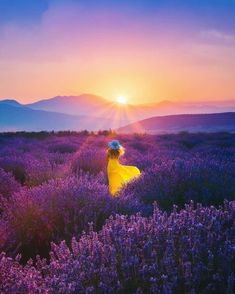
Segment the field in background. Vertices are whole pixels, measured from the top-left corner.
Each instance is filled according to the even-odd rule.
[[[0,274],[0,293],[7,293],[229,293],[233,293],[235,284],[234,269],[235,261],[234,238],[235,163],[235,134],[223,133],[195,134],[185,133],[162,135],[118,135],[108,132],[101,132],[97,135],[86,132],[70,132],[50,133],[36,133],[0,134],[0,253]],[[108,192],[106,169],[106,143],[113,138],[118,138],[127,150],[121,161],[125,164],[138,166],[142,172],[142,177],[123,188],[118,198],[112,198]]]

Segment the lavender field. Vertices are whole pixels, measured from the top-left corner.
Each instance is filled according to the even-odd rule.
[[[185,133],[162,135],[118,135],[107,132],[100,132],[96,134],[85,132],[68,132],[50,133],[10,133],[0,134],[0,253],[0,293],[127,293],[191,293],[222,293],[231,294],[235,292],[235,134],[223,133],[201,133],[195,134]],[[107,142],[116,137],[126,149],[126,153],[122,158],[122,163],[137,166],[141,171],[141,176],[123,188],[119,196],[114,198],[109,195],[106,171],[107,162],[106,155]]]

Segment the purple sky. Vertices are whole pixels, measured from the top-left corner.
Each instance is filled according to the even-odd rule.
[[[75,95],[86,92],[100,95],[112,100],[121,95],[125,95],[130,103],[138,103],[165,100],[224,100],[235,98],[235,1],[221,1],[213,0],[195,1],[159,0],[151,1],[145,0],[121,1],[95,1],[88,0],[72,1],[68,0],[64,1],[37,0],[33,1],[0,0],[0,98],[16,98],[22,102],[26,102],[57,95]]]

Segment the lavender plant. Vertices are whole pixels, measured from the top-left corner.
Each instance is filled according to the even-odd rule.
[[[19,191],[21,186],[20,185],[15,179],[13,175],[11,173],[7,172],[0,168],[0,195],[1,195],[6,198],[9,198],[14,192],[18,192]]]
[[[218,205],[223,203],[224,199],[233,200],[235,199],[235,187],[234,183],[235,175],[235,163],[231,162],[223,162],[215,160],[204,160],[195,157],[190,160],[177,160],[162,162],[153,166],[145,171],[141,178],[127,185],[121,192],[120,197],[127,200],[129,202],[139,200],[139,209],[143,212],[148,210],[148,206],[150,209],[152,204],[155,200],[163,209],[171,209],[174,204],[176,204],[182,207],[183,205],[191,200],[209,205],[211,204]]]
[[[1,244],[2,249],[15,253],[19,252],[23,254],[24,259],[38,254],[47,255],[51,240],[69,240],[73,235],[78,236],[88,228],[88,223],[92,221],[96,229],[100,229],[106,218],[115,210],[115,200],[109,196],[107,187],[99,182],[93,177],[85,175],[78,177],[70,177],[62,179],[52,180],[48,183],[42,185],[31,189],[23,189],[19,192],[13,195],[5,205],[0,226],[7,226],[7,236],[5,244]]]
[[[20,259],[20,256],[18,256],[14,259],[7,257],[5,253],[0,253],[0,293],[5,294],[21,294],[23,293],[34,294],[38,293],[43,294],[49,293],[48,289],[45,287],[43,279],[40,272],[35,269],[32,265],[32,261],[30,259],[27,264],[28,265],[23,266],[19,263]]]

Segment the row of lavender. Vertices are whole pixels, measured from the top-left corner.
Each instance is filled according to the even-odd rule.
[[[235,197],[235,135],[223,133],[219,134],[190,134],[184,133],[176,135],[152,136],[144,135],[118,136],[126,148],[126,154],[122,161],[129,164],[136,164],[142,171],[142,177],[124,188],[119,198],[111,198],[108,192],[106,173],[106,154],[105,150],[107,143],[114,134],[93,135],[68,133],[56,134],[45,134],[0,135],[0,251],[5,251],[8,256],[15,257],[19,252],[22,256],[21,260],[12,261],[2,255],[0,265],[0,280],[5,281],[0,289],[0,293],[48,293],[84,293],[115,293],[119,292],[158,293],[210,293],[217,290],[232,293],[234,281],[234,240],[232,202],[222,209],[197,207],[196,211],[188,207],[178,214],[174,213],[170,216],[153,209],[153,202],[157,201],[158,207],[165,211],[171,211],[175,203],[181,208],[192,200],[207,206],[211,205],[218,206],[226,200],[233,201]],[[46,265],[44,261],[39,261],[35,269],[31,264],[23,265],[31,256],[34,260],[37,254],[48,259],[52,241],[58,244],[64,239],[71,249],[67,249],[63,243],[58,247],[54,245],[50,263]],[[138,236],[136,229],[142,222],[151,223],[153,236],[149,227]],[[201,225],[212,238],[205,241],[195,230],[195,224],[199,231]],[[132,216],[130,220],[119,216],[123,214],[133,215],[140,211],[146,218]],[[151,240],[149,258],[145,259],[144,254],[147,240]],[[111,220],[101,229],[109,215],[120,214]],[[87,235],[82,232],[87,231],[91,222],[94,230]],[[166,229],[165,236],[161,239],[162,227]],[[173,268],[164,266],[168,259]],[[72,241],[72,250],[70,246],[73,236],[80,241]],[[122,251],[130,245],[128,254]],[[192,249],[199,253],[195,259]],[[172,253],[167,249],[171,241]],[[75,255],[74,246],[80,247]],[[168,242],[169,230],[173,234]],[[225,249],[227,258],[221,257]],[[97,260],[91,269],[92,260]],[[110,238],[106,233],[110,229]],[[186,272],[190,275],[185,279]],[[129,268],[125,273],[125,267]]]

